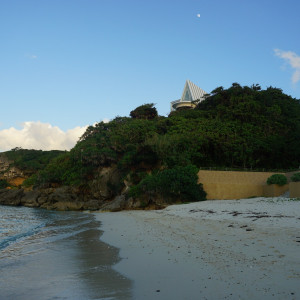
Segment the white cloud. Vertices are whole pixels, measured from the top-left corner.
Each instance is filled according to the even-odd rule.
[[[67,150],[71,149],[75,145],[79,138],[86,130],[87,126],[83,127],[76,127],[65,132],[58,127],[52,125],[48,123],[44,123],[37,121],[39,122],[24,122],[21,129],[17,129],[13,127],[8,129],[0,130],[0,150],[3,151],[9,150],[16,147],[21,147],[25,149],[58,150]]]
[[[300,81],[300,56],[299,56],[295,53],[291,51],[285,51],[278,49],[274,49],[275,55],[285,60],[294,70],[294,72],[292,76],[292,81],[294,84]]]
[[[298,70],[297,70],[293,73],[292,78],[292,82],[294,83],[298,83],[296,82],[300,81],[300,69]]]
[[[106,118],[105,118],[101,121],[104,123],[109,123],[110,121],[110,119]]]

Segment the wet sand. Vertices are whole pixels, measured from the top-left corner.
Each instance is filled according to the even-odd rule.
[[[118,249],[100,241],[100,237],[102,233],[99,229],[100,223],[94,219],[94,215],[74,212],[51,212],[40,210],[27,209],[28,214],[41,214],[40,218],[48,221],[46,226],[0,250],[0,300],[38,300],[61,299],[79,300],[86,299],[120,299],[124,300],[132,299],[132,281],[115,270],[111,267],[120,260]]]
[[[133,299],[300,299],[299,287],[300,281],[300,201],[291,201],[287,198],[259,198],[236,200],[216,200],[180,205],[174,205],[159,211],[126,211],[114,213],[99,213],[95,215],[102,223],[101,227],[104,231],[101,240],[120,249],[120,255],[122,259],[113,269],[132,279],[134,283]]]

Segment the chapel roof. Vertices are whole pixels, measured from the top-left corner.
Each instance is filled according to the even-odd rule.
[[[199,87],[189,80],[186,80],[186,81],[182,95],[180,100],[183,101],[192,101],[199,100],[203,98],[204,94],[207,94],[204,90]]]

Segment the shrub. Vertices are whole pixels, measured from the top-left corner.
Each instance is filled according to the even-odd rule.
[[[295,182],[300,182],[300,172],[293,174],[293,176],[291,178],[292,181]]]
[[[159,172],[155,174],[146,176],[139,184],[131,188],[129,195],[136,198],[144,194],[151,194],[161,196],[168,202],[174,202],[178,200],[185,201],[201,201],[206,200],[206,193],[203,189],[202,184],[198,184],[198,178],[197,174],[198,170],[195,166],[191,165],[181,167],[183,166],[177,166],[171,169],[166,169]]]
[[[9,186],[8,182],[4,179],[1,179],[0,182],[0,189],[3,189]]]
[[[33,174],[33,175],[26,179],[24,181],[22,185],[23,186],[28,188],[29,187],[33,186],[35,183],[37,179],[37,175],[35,174]]]
[[[267,183],[268,185],[275,184],[282,186],[286,184],[287,184],[287,177],[285,175],[281,174],[274,174],[267,179]]]

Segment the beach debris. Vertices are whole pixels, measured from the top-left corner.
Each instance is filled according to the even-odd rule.
[[[206,210],[200,209],[192,209],[188,211],[191,213],[200,212],[204,212],[212,214],[216,213],[216,212],[210,209]]]
[[[251,221],[255,221],[261,218],[295,218],[294,216],[282,215],[283,214],[271,215],[267,214],[267,212],[243,212],[233,211],[228,213],[233,216],[245,215],[245,218],[250,218],[254,219]]]
[[[233,216],[237,216],[241,214],[245,214],[237,211],[233,211],[233,212],[228,213],[231,214]]]

